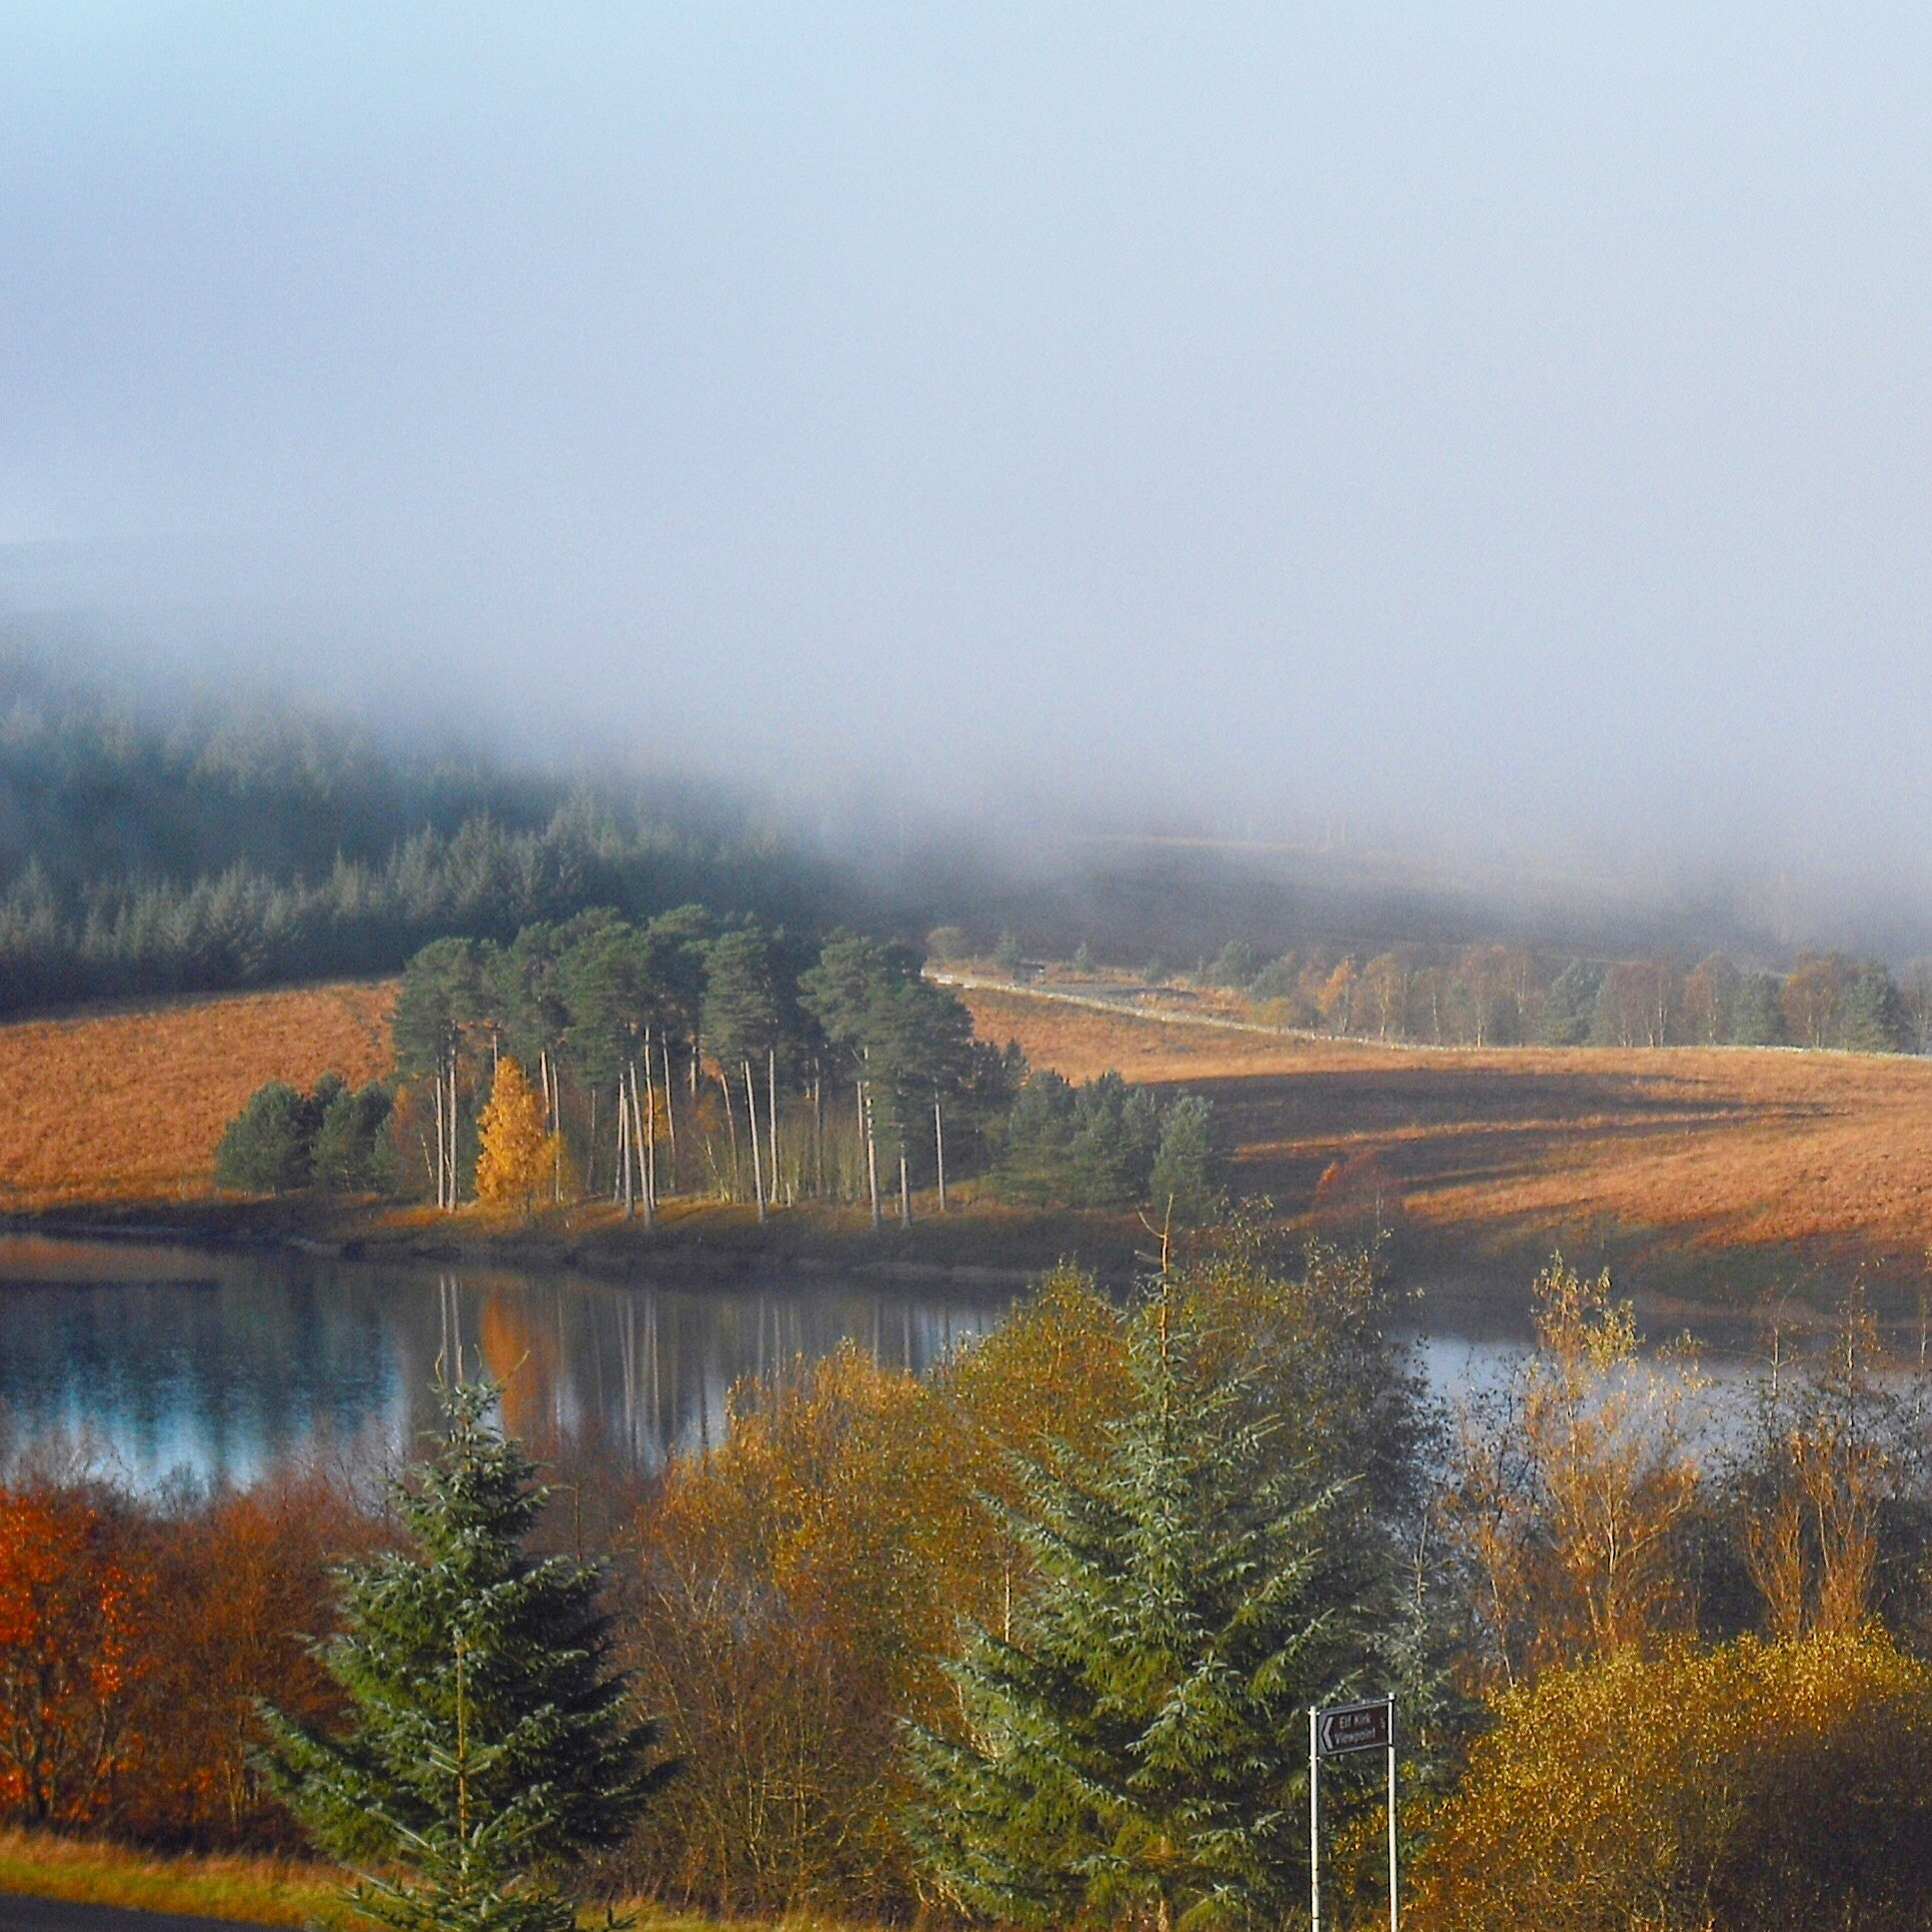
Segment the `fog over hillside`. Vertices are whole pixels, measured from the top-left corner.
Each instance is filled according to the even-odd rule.
[[[1589,16],[1499,4],[1428,16],[1372,4],[1316,19],[1275,9],[816,10],[199,9],[90,3],[16,9],[0,62],[0,612],[27,641],[79,637],[153,687],[241,686],[558,774],[645,772],[742,798],[911,899],[961,855],[1016,881],[1013,915],[1047,936],[1134,919],[1317,926],[1343,940],[1504,929],[1557,946],[1931,948],[1932,551],[1926,549],[1932,29],[1917,10],[1635,6]]]

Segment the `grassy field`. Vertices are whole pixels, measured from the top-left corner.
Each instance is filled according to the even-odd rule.
[[[386,1023],[393,985],[341,984],[319,988],[185,999],[138,1010],[110,1011],[0,1025],[0,1210],[29,1209],[82,1201],[175,1199],[208,1191],[214,1149],[223,1127],[257,1085],[284,1077],[304,1087],[331,1068],[355,1083],[384,1073],[390,1061]]]
[[[1414,1230],[1513,1245],[1560,1237],[1582,1244],[1624,1237],[1704,1253],[1741,1250],[1918,1267],[1932,1244],[1932,1060],[1768,1049],[1436,1049],[1309,1039],[1095,1010],[1035,994],[976,989],[967,996],[982,1034],[1019,1040],[1031,1061],[1082,1078],[1112,1065],[1134,1079],[1194,1090],[1212,1099],[1239,1191],[1269,1194],[1285,1212],[1306,1211],[1323,1170],[1337,1160],[1374,1157]]]
[[[1307,1213],[1324,1169],[1349,1159],[1372,1172],[1398,1228],[1416,1238],[1516,1249],[1560,1239],[1587,1251],[1645,1247],[1690,1255],[1880,1263],[1893,1273],[1920,1266],[1932,1241],[1932,1059],[1750,1049],[1439,1049],[1316,1039],[1130,1010],[1100,1009],[1033,991],[973,987],[966,995],[985,1037],[1018,1039],[1031,1062],[1079,1078],[1113,1066],[1131,1078],[1211,1097],[1237,1192],[1267,1194],[1290,1217]],[[203,999],[0,1026],[0,1208],[204,1201],[218,1133],[252,1089],[273,1076],[306,1085],[330,1067],[357,1081],[386,1071],[389,984],[344,985]],[[970,1261],[976,1222],[994,1249],[1019,1237],[983,1208],[948,1223],[945,1261]]]

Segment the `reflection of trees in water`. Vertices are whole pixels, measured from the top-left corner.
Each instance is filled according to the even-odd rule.
[[[634,1469],[654,1469],[672,1451],[696,1451],[719,1441],[735,1382],[783,1375],[850,1339],[889,1365],[918,1369],[1001,1317],[1002,1305],[819,1284],[691,1291],[510,1273],[388,1268],[309,1257],[208,1257],[204,1279],[106,1280],[115,1250],[78,1245],[94,1278],[52,1281],[8,1279],[0,1252],[0,1391],[18,1445],[94,1430],[128,1480],[152,1485],[180,1466],[201,1477],[241,1482],[321,1449],[366,1469],[394,1462],[433,1421],[432,1387],[440,1368],[458,1359],[503,1381],[506,1424],[536,1442],[569,1437]]]

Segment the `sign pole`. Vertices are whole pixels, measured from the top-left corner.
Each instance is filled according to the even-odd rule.
[[[1398,1915],[1397,1788],[1397,1766],[1394,1697],[1389,1698],[1387,1767],[1387,1834],[1389,1921],[1389,1932],[1399,1932]]]
[[[1320,1932],[1319,1833],[1318,1779],[1319,1752],[1318,1747],[1318,1710],[1310,1706],[1309,1714],[1309,1804],[1311,1932]]]

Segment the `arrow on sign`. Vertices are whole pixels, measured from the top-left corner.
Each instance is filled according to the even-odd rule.
[[[1392,1737],[1392,1700],[1383,1699],[1329,1708],[1317,1713],[1315,1727],[1316,1753],[1324,1757],[1370,1748],[1388,1748]]]

